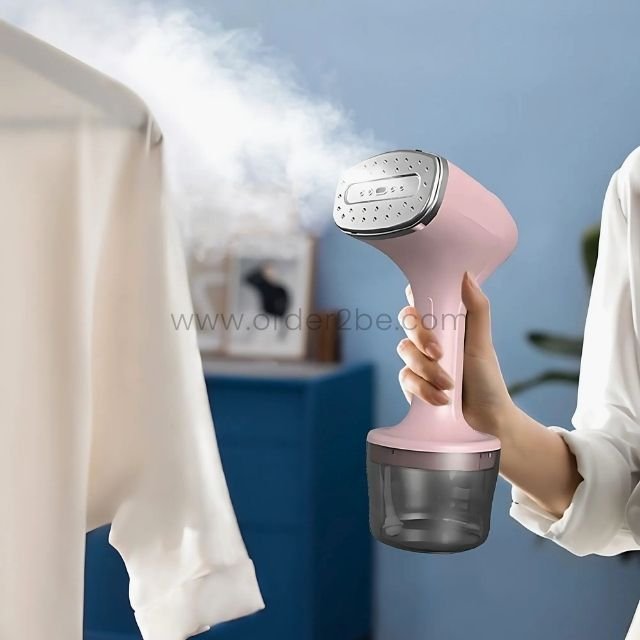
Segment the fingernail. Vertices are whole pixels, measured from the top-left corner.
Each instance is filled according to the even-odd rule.
[[[437,403],[437,404],[444,405],[449,403],[449,398],[447,394],[442,391],[437,390],[435,394],[435,399]]]
[[[406,298],[410,301],[413,302],[413,295],[412,290],[410,285],[408,284],[405,289],[405,294]]]
[[[476,279],[472,273],[468,271],[466,271],[466,275],[470,283],[474,288],[479,289],[480,289],[480,287]]]

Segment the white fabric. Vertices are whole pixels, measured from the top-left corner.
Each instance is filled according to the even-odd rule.
[[[640,150],[636,149],[612,177],[604,202],[598,261],[587,315],[576,412],[572,419],[574,432],[552,426],[563,438],[577,459],[578,469],[583,478],[569,507],[559,519],[544,511],[518,488],[513,489],[511,515],[531,531],[550,539],[577,555],[613,555],[640,548],[640,367]],[[640,640],[640,619],[637,615],[627,640]]]
[[[216,445],[195,334],[174,329],[172,314],[192,313],[181,246],[172,220],[162,205],[162,145],[158,129],[143,104],[125,89],[51,48],[0,22],[0,296],[0,639],[82,640],[84,532],[112,521],[110,540],[124,558],[131,580],[130,597],[144,640],[182,640],[209,626],[256,611],[263,606],[252,563],[247,554],[232,509]]]

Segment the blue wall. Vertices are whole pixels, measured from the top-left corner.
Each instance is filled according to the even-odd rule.
[[[575,333],[582,330],[588,292],[579,266],[578,237],[585,226],[597,220],[609,175],[640,141],[639,3],[578,0],[532,2],[459,0],[455,2],[347,0],[222,0],[190,5],[210,12],[229,26],[258,27],[268,42],[299,67],[301,82],[313,91],[336,100],[352,112],[357,129],[370,130],[389,147],[421,148],[443,153],[499,194],[510,208],[520,227],[520,244],[514,257],[486,284],[493,303],[495,339],[505,375],[510,381],[538,371],[550,360],[526,347],[522,336],[529,328],[550,328]],[[456,557],[421,557],[384,548],[377,548],[377,635],[379,640],[460,640],[472,637],[529,640],[542,638],[596,640],[622,638],[640,593],[639,559],[575,558],[550,543],[539,541],[508,518],[509,492],[502,482],[495,501],[493,533],[482,548]],[[370,313],[397,311],[403,303],[403,278],[380,256],[331,230],[319,246],[317,299],[320,306],[359,308]],[[396,332],[350,332],[345,339],[348,359],[374,359],[378,366],[378,418],[381,424],[399,419],[407,408],[397,385]],[[575,389],[559,387],[532,392],[519,400],[523,407],[544,423],[568,425],[575,402]]]

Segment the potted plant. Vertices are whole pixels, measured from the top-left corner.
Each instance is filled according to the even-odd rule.
[[[551,354],[565,356],[575,359],[579,362],[582,350],[583,338],[558,334],[554,332],[539,330],[533,330],[526,334],[526,340],[536,348]],[[553,368],[544,371],[527,379],[513,383],[508,387],[512,396],[549,382],[578,383],[579,371]],[[595,225],[585,230],[582,236],[582,261],[590,286],[592,282],[597,259],[599,238],[599,226]]]

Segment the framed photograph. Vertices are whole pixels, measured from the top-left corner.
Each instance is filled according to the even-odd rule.
[[[313,243],[311,238],[303,234],[270,235],[240,236],[230,244],[228,262],[228,279],[226,312],[225,351],[229,356],[282,359],[302,359],[306,354],[308,320],[312,285]]]

